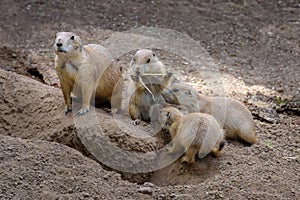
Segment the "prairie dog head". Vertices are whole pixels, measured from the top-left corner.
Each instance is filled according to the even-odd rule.
[[[160,110],[160,115],[159,120],[163,128],[169,130],[172,124],[177,121],[178,122],[180,123],[182,114],[177,108],[173,107],[167,107]]]
[[[137,51],[131,62],[134,64],[141,65],[141,64],[145,64],[154,63],[158,61],[158,60],[155,53],[152,50],[148,49],[141,49]]]
[[[156,55],[156,53],[149,49],[139,49],[133,57],[130,63],[130,66],[134,72],[141,75],[148,74],[165,74],[166,72],[164,65],[159,61]]]
[[[55,42],[54,43],[54,47],[53,45],[56,54],[62,54],[71,55],[76,54],[80,52],[82,48],[82,45],[80,37],[74,33],[70,32],[60,32],[56,34]]]
[[[167,88],[162,94],[165,99],[168,103],[174,104],[181,105],[185,107],[189,107],[190,111],[189,109],[190,113],[191,111],[195,112],[199,110],[198,99],[197,100],[198,95],[195,89],[191,86],[186,84],[178,83],[174,83],[169,87],[167,87]]]

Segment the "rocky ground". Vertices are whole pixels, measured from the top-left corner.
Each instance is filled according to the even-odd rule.
[[[192,1],[91,1],[75,0],[59,1],[29,0],[17,1],[3,0],[0,4],[0,40],[0,84],[1,88],[0,99],[0,199],[296,199],[300,197],[299,186],[300,120],[299,116],[300,42],[300,2],[292,0],[288,1]],[[206,157],[202,160],[198,160],[195,166],[185,166],[175,162],[159,170],[150,173],[136,174],[115,170],[99,161],[98,157],[87,149],[82,140],[82,135],[72,115],[67,116],[63,114],[63,100],[58,81],[53,70],[53,58],[52,44],[56,31],[72,31],[80,35],[84,43],[100,43],[106,46],[115,33],[119,33],[143,26],[161,27],[182,32],[197,41],[212,57],[222,77],[222,82],[226,96],[233,97],[245,103],[253,114],[260,143],[249,147],[237,141],[228,141],[221,158]],[[164,145],[165,141],[161,134],[145,139],[136,138],[116,125],[112,115],[97,107],[94,113],[89,113],[90,118],[95,114],[108,139],[119,147],[128,151],[144,153],[159,149]],[[189,61],[171,52],[155,49],[162,61],[173,71],[177,78],[192,85],[201,92],[214,95],[206,86],[206,81],[193,67]],[[152,131],[146,123],[137,127],[128,126],[129,132],[139,133]],[[127,67],[133,52],[129,52],[117,58]]]

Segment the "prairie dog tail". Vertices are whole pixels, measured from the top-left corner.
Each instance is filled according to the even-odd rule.
[[[221,151],[224,147],[226,143],[225,140],[223,140],[219,143],[219,147],[218,151]]]

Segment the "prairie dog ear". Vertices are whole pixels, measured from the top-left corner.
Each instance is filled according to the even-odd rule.
[[[81,38],[79,36],[75,35],[73,36],[71,36],[71,38],[74,37],[74,40],[78,42],[81,46],[82,45]]]
[[[178,88],[174,88],[172,91],[176,93],[180,91],[179,90]]]

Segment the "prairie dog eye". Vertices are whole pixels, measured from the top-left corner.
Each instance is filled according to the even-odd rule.
[[[172,91],[176,93],[177,92],[180,90],[178,88],[174,88]]]
[[[157,56],[155,55],[157,54],[153,53],[153,57]]]
[[[168,113],[166,114],[167,118],[170,118],[170,112],[166,112]]]
[[[72,35],[70,39],[73,40],[76,38],[73,36]]]
[[[150,58],[149,58],[146,63],[150,63]]]

